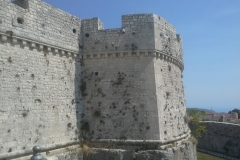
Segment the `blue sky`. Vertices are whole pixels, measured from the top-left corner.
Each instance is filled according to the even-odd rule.
[[[235,108],[240,109],[240,0],[43,0],[52,5],[78,17],[82,19],[88,18],[97,17],[103,22],[105,28],[121,28],[121,15],[125,14],[142,13],[154,13],[164,18],[169,22],[174,25],[177,31],[182,37],[183,41],[185,68],[183,73],[184,77],[183,79],[185,88],[185,97],[188,108],[200,108],[211,109],[221,112],[226,112]]]

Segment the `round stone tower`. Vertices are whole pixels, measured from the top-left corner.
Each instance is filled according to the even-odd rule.
[[[171,148],[179,149],[180,145],[187,144],[190,136],[190,132],[188,127],[184,120],[186,111],[184,95],[184,90],[182,82],[182,73],[184,66],[183,62],[182,41],[180,35],[176,34],[175,28],[164,19],[154,14],[136,14],[122,16],[122,28],[112,29],[104,29],[102,23],[96,18],[82,20],[80,46],[82,54],[81,65],[82,72],[81,87],[83,106],[83,112],[81,122],[81,130],[82,136],[96,146],[100,147],[109,144],[113,145],[118,148],[127,149],[152,149],[157,150]],[[180,153],[175,152],[179,157]],[[191,159],[195,159],[194,155]]]

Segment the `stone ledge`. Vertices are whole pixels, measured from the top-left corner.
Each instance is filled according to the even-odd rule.
[[[163,140],[165,141],[161,140],[127,140],[111,139],[100,139],[95,141],[91,141],[91,142],[96,143],[113,143],[118,144],[131,145],[135,145],[152,144],[165,145],[171,143],[185,139],[189,137],[190,137],[191,130],[190,132],[190,129],[187,133],[182,135],[169,140]]]

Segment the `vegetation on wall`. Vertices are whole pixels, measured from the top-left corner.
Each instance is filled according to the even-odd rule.
[[[196,110],[194,109],[189,109],[191,110],[187,110],[187,113],[188,117],[189,117],[187,121],[191,127],[189,128],[192,128],[192,135],[197,138],[199,138],[203,135],[201,134],[207,131],[206,128],[206,126],[200,124],[200,120],[205,119],[205,111]]]

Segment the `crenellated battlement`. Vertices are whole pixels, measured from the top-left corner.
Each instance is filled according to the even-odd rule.
[[[23,0],[25,1],[16,0],[12,2],[8,1],[1,0],[0,3],[0,17],[1,21],[0,26],[0,31],[4,33],[11,32],[13,35],[27,39],[56,46],[61,47],[77,52],[79,51],[79,40],[81,21],[80,19],[69,14],[46,3],[39,0]]]
[[[157,52],[161,52],[177,59],[181,62],[183,61],[182,56],[182,47],[180,35],[176,35],[175,29],[172,25],[162,18],[154,14],[134,14],[130,15],[122,15],[122,27],[115,29],[104,29],[102,24],[98,18],[88,19],[82,21],[82,38],[80,43],[82,47],[82,54],[91,54],[105,52],[130,52],[139,51],[145,52],[153,50],[156,50]]]

